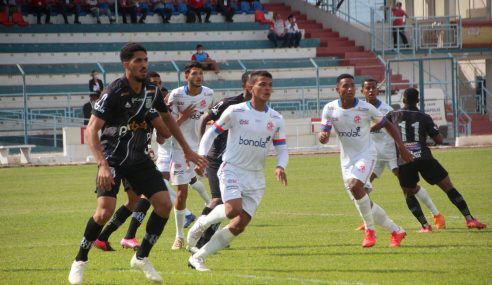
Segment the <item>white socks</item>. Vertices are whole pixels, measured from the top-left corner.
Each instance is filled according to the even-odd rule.
[[[205,188],[205,187],[201,181],[198,180],[194,183],[189,185],[195,190],[196,190],[204,201],[207,206],[210,202],[210,198]]]
[[[374,220],[373,215],[371,209],[371,202],[368,195],[366,194],[359,200],[355,200],[355,205],[357,209],[365,224],[365,228],[368,229],[375,230]]]
[[[177,210],[175,207],[174,209],[176,225],[176,237],[179,238],[184,238],[184,232],[185,214],[185,210]]]
[[[198,252],[192,256],[196,258],[200,258],[204,259],[210,255],[215,253],[229,245],[230,243],[235,237],[231,232],[227,226],[222,229],[216,232],[212,237],[209,242],[202,247]]]
[[[226,219],[227,218],[224,204],[220,204],[215,207],[209,214],[205,216],[201,216],[197,221],[201,226],[207,228],[214,224],[218,223]]]
[[[434,215],[435,216],[439,214],[439,211],[428,194],[428,193],[424,188],[420,186],[420,190],[414,195],[431,211],[432,215]]]
[[[176,193],[174,189],[173,189],[169,183],[169,181],[165,179],[163,179],[164,182],[168,190],[168,192],[170,196],[171,203],[174,205],[176,198]],[[187,216],[191,214],[191,211],[188,210],[188,208],[185,208],[185,215]]]
[[[391,232],[398,232],[402,229],[397,225],[388,217],[383,208],[382,208],[377,204],[373,201],[372,210],[373,218],[375,223],[387,229]]]

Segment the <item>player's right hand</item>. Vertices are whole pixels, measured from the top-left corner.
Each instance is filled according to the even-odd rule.
[[[191,117],[194,113],[195,109],[195,105],[190,105],[183,110],[184,111],[179,112],[178,119],[183,118],[187,119]]]
[[[319,142],[323,144],[326,144],[329,140],[329,133],[327,132],[320,132],[318,136],[319,138]]]
[[[102,163],[98,170],[97,183],[97,187],[102,190],[105,191],[110,191],[115,183],[110,169],[108,164],[106,163]]]
[[[185,157],[186,161],[190,161],[194,163],[198,167],[204,169],[208,166],[208,161],[206,157],[200,155],[195,152],[191,151],[187,152],[185,152]]]

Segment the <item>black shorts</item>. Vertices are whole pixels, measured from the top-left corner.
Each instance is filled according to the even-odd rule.
[[[163,181],[161,173],[157,169],[153,161],[150,159],[140,164],[128,166],[122,166],[110,167],[113,177],[115,183],[110,191],[104,191],[98,188],[96,189],[97,197],[103,196],[116,198],[119,190],[122,179],[126,180],[125,190],[127,191],[126,187],[129,185],[136,194],[141,195],[145,195],[149,200],[153,194],[162,191],[168,191]]]
[[[406,164],[399,166],[399,170],[398,177],[400,186],[408,188],[412,188],[416,187],[419,180],[419,173],[425,181],[432,185],[433,185],[441,181],[448,176],[448,173],[437,160],[433,159],[423,159],[421,160],[415,160],[414,162]]]
[[[126,178],[123,178],[122,181],[125,193],[126,192],[127,192],[131,190],[133,190],[131,185]]]
[[[219,182],[218,175],[217,177],[218,168],[210,167],[208,167],[206,171],[207,172],[207,176],[209,183],[212,198],[217,198],[221,199],[220,185]]]

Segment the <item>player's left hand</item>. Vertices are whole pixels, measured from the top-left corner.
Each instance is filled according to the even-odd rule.
[[[185,152],[185,158],[187,162],[190,161],[194,163],[195,163],[196,166],[202,169],[204,169],[207,167],[208,163],[207,157],[199,155],[195,152],[191,151],[188,152]]]
[[[287,176],[283,167],[277,166],[275,170],[275,174],[277,181],[281,181],[279,182],[284,186],[288,186]]]

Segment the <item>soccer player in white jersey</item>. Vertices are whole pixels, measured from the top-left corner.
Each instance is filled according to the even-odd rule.
[[[371,137],[376,145],[377,155],[377,161],[370,179],[371,183],[376,178],[380,178],[384,170],[387,166],[398,178],[398,170],[397,155],[394,141],[390,135],[384,130],[382,129],[377,131],[371,132]],[[431,211],[437,229],[445,229],[445,222],[444,218],[435,205],[426,190],[422,186],[417,185],[418,190],[414,197],[406,197],[407,206],[421,224],[422,226],[419,232],[426,233],[431,232],[432,228],[427,222],[421,211],[416,211],[414,206],[416,197],[425,204],[427,208]],[[384,115],[394,110],[391,106],[381,101],[377,98],[379,91],[377,87],[378,82],[373,79],[365,79],[362,84],[361,92],[367,102],[374,106]]]
[[[287,187],[287,180],[285,169],[288,163],[288,153],[285,138],[284,120],[280,114],[266,105],[272,93],[272,75],[266,71],[255,71],[250,74],[249,84],[253,98],[249,101],[228,107],[217,121],[205,133],[200,142],[199,154],[205,156],[211,147],[215,138],[228,129],[227,145],[218,174],[221,194],[224,204],[218,205],[206,216],[202,216],[197,220],[188,233],[189,246],[193,247],[206,229],[211,225],[228,218],[230,222],[226,227],[216,232],[208,242],[189,258],[188,263],[190,267],[200,271],[206,271],[210,270],[203,264],[206,258],[227,246],[235,237],[242,233],[254,215],[265,191],[265,184],[264,167],[268,151],[272,143],[275,147],[277,155],[277,166],[275,170],[276,179]]]
[[[398,148],[404,160],[409,161],[413,159],[411,155],[405,148],[398,134],[397,130],[391,123],[387,123],[384,117],[375,107],[368,103],[355,98],[355,90],[354,77],[349,74],[342,74],[337,79],[336,89],[340,98],[325,105],[323,109],[321,121],[321,131],[319,135],[319,140],[323,145],[329,141],[331,128],[334,128],[339,138],[341,151],[340,156],[343,181],[349,196],[355,201],[355,205],[365,223],[365,234],[362,247],[372,247],[376,244],[375,223],[376,223],[391,231],[391,239],[390,246],[399,246],[406,233],[403,229],[394,223],[386,214],[383,208],[369,199],[366,188],[370,187],[368,181],[376,162],[376,148],[370,137],[371,126],[374,131],[384,127],[395,141]]]
[[[185,86],[172,90],[169,96],[168,101],[172,114],[175,118],[187,142],[193,150],[198,150],[199,138],[200,117],[212,107],[214,91],[211,89],[202,85],[203,79],[203,71],[202,66],[198,63],[193,63],[186,66],[185,71],[185,78],[187,82]],[[173,138],[172,142],[171,163],[171,184],[177,186],[177,193],[174,205],[176,226],[176,238],[171,249],[178,250],[184,247],[184,231],[186,202],[188,191],[188,183],[195,177],[194,166],[186,162],[181,147]],[[207,205],[210,200],[205,187],[201,187],[199,193]]]

